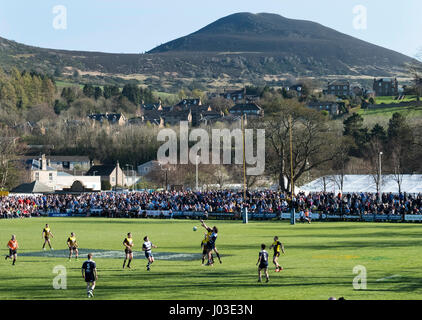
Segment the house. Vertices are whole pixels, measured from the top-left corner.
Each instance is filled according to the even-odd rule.
[[[191,108],[192,120],[192,126],[194,126],[195,127],[200,125],[202,119],[204,114],[212,112],[212,110],[211,106],[206,106],[202,105],[194,108]]]
[[[166,125],[179,125],[181,121],[188,121],[191,125],[192,121],[192,113],[191,109],[182,109],[184,110],[173,109],[172,111],[166,112],[161,114],[161,115],[164,119],[165,126]]]
[[[333,81],[328,83],[327,90],[324,90],[324,93],[329,95],[342,96],[346,96],[350,95],[351,90],[350,89],[350,82],[345,80],[335,80]]]
[[[158,110],[161,106],[161,101],[157,102],[159,103],[151,104],[142,104],[141,107],[142,110],[147,111]]]
[[[224,117],[224,113],[210,110],[211,111],[208,111],[201,113],[200,123],[207,125],[213,124],[213,123],[221,121]]]
[[[159,111],[153,110],[149,111],[144,111],[144,114],[138,117],[130,118],[127,123],[129,125],[145,125],[148,123],[160,127],[164,127],[164,119]]]
[[[137,167],[137,171],[140,176],[145,176],[149,173],[154,170],[160,169],[161,167],[159,161],[155,160],[152,160],[140,165]]]
[[[373,92],[374,90],[376,96],[395,96],[399,94],[399,90],[397,78],[391,79],[393,78],[382,78],[377,80],[375,77],[373,84]]]
[[[264,111],[260,106],[255,103],[245,103],[241,104],[237,104],[228,110],[230,114],[239,115],[245,114],[249,116],[263,117],[264,115]]]
[[[124,173],[120,166],[118,160],[116,165],[93,165],[90,169],[86,174],[86,176],[100,176],[102,182],[109,182],[112,187],[119,186],[124,186],[126,178]]]
[[[18,186],[11,190],[11,193],[26,194],[32,193],[43,194],[48,193],[52,193],[54,192],[53,188],[46,185],[38,181],[34,181],[29,183],[24,183]]]
[[[192,99],[185,99],[181,100],[178,104],[175,105],[175,107],[179,107],[185,109],[189,108],[190,107],[202,106],[202,102],[200,98],[194,98]]]
[[[322,101],[320,102],[311,102],[306,105],[309,108],[313,109],[317,111],[324,111],[322,110],[328,111],[331,116],[335,116],[339,114],[339,104],[335,102],[326,102]]]
[[[301,94],[302,96],[303,86],[302,84],[297,84],[290,86],[285,89],[288,91],[295,91],[300,98]]]
[[[97,123],[101,124],[101,125],[105,124],[112,125],[119,125],[121,126],[125,124],[127,120],[124,114],[118,113],[107,113],[103,114],[92,114],[87,117],[92,121],[92,125],[94,125]]]
[[[46,159],[47,165],[46,163],[47,169],[53,170],[66,171],[78,170],[85,171],[89,170],[91,163],[89,156],[47,156]],[[24,161],[26,169],[30,169],[34,170],[37,169],[41,169],[42,165],[41,158],[33,156],[27,156],[20,158]]]
[[[225,89],[223,93],[220,93],[220,96],[226,99],[232,100],[236,103],[237,103],[244,100],[246,97],[246,88],[242,88],[244,89],[231,90],[227,90]]]
[[[39,160],[33,160],[29,169],[30,171],[30,180],[33,182],[38,182],[46,186],[55,192],[57,191],[61,191],[66,189],[72,191],[75,184],[82,185],[85,191],[101,191],[101,183],[99,177],[92,177],[72,175],[63,171],[59,171],[48,164],[48,161],[44,153]]]

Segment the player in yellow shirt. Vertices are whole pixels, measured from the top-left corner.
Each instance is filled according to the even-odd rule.
[[[205,258],[207,257],[208,253],[207,244],[212,233],[212,231],[210,231],[204,234],[204,238],[201,243],[202,253],[202,267],[204,264]],[[213,257],[211,253],[211,259],[213,262]]]
[[[76,260],[78,260],[78,245],[77,243],[75,234],[72,231],[70,237],[68,237],[67,242],[67,243],[69,250],[69,261],[71,260],[72,254],[74,251]]]
[[[127,259],[128,260],[127,269],[128,267],[130,270],[130,265],[133,258],[133,251],[132,249],[134,244],[133,241],[132,234],[129,232],[123,242],[123,244],[125,248],[125,257],[123,265],[123,270],[125,267]]]
[[[274,236],[274,241],[270,248],[270,249],[273,248],[274,249],[273,262],[273,263],[276,267],[275,272],[279,272],[284,269],[279,265],[278,260],[279,255],[280,257],[280,253],[281,251],[284,255],[285,253],[284,246],[279,240],[278,236]]]
[[[51,250],[53,250],[52,245],[51,247],[50,237],[52,238],[54,237],[48,224],[46,224],[45,227],[42,232],[42,236],[44,239],[44,243],[42,249],[45,250],[45,245],[47,242]]]

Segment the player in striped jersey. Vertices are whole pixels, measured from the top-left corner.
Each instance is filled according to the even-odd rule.
[[[156,248],[158,247],[153,244],[152,244],[147,235],[144,237],[144,241],[142,249],[145,253],[145,257],[148,259],[147,270],[148,271],[150,271],[150,267],[153,262],[154,262],[154,258],[152,254],[152,248]]]
[[[259,252],[259,256],[257,264],[258,265],[258,275],[259,277],[258,282],[262,282],[261,279],[261,271],[263,270],[265,271],[266,281],[267,282],[269,282],[268,263],[268,252],[265,250],[266,246],[265,244],[261,244],[261,251]]]

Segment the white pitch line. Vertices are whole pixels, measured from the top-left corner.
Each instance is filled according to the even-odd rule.
[[[383,278],[378,279],[375,281],[383,281],[394,278],[400,277],[402,276],[397,274],[395,275],[390,276]]]

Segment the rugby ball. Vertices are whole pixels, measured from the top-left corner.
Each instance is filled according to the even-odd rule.
[[[195,225],[193,228],[193,231],[197,231],[197,227]]]

